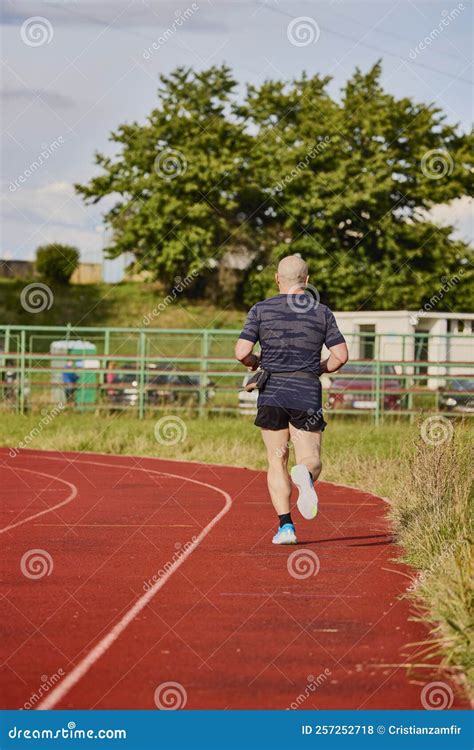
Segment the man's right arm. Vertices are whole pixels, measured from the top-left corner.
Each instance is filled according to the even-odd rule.
[[[325,373],[331,373],[335,372],[343,366],[348,360],[348,349],[344,337],[339,329],[334,315],[330,309],[326,307],[326,327],[325,344],[329,352],[329,357],[320,363],[320,374]]]
[[[320,366],[320,374],[336,372],[339,369],[347,362],[349,357],[346,342],[329,347],[329,357],[325,360],[321,361]]]
[[[254,370],[258,368],[260,361],[260,357],[254,354],[252,350],[259,338],[259,323],[255,305],[249,312],[243,329],[236,344],[235,353],[237,360],[250,369]]]
[[[235,347],[235,353],[236,359],[249,369],[254,370],[258,368],[260,362],[260,358],[252,352],[254,344],[246,339],[239,338]]]

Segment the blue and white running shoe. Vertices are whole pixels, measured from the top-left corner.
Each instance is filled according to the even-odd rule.
[[[302,464],[296,464],[291,471],[291,479],[299,491],[299,496],[297,502],[297,506],[302,516],[306,519],[311,520],[317,515],[318,509],[318,497],[316,493],[310,473],[306,466]]]
[[[294,525],[288,523],[280,527],[277,532],[273,538],[272,543],[275,544],[287,545],[292,544],[296,544],[297,540]]]

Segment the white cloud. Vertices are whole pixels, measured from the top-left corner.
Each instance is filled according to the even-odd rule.
[[[431,219],[441,226],[455,226],[455,231],[453,237],[469,242],[474,242],[474,224],[473,220],[474,212],[474,200],[468,196],[464,196],[447,204],[441,204],[433,208],[429,213]]]
[[[57,225],[83,227],[87,218],[87,208],[82,202],[80,197],[76,194],[72,185],[64,180],[37,187],[23,187],[6,200],[7,205],[6,209],[8,217],[16,216],[20,213],[36,224],[45,224],[56,223]]]
[[[7,194],[3,201],[3,246],[1,255],[8,253],[15,258],[33,258],[37,247],[48,242],[60,242],[77,246],[83,259],[90,261],[99,259],[102,245],[102,237],[94,228],[100,221],[100,214],[94,209],[86,207],[69,182],[59,181],[35,188],[26,187],[11,196]]]
[[[21,230],[21,221],[9,221],[4,228],[5,240],[4,245],[5,249],[0,252],[0,256],[5,257],[34,260],[36,249],[41,245],[57,242],[76,246],[80,251],[81,259],[85,262],[98,262],[101,257],[101,241],[95,232],[91,231],[68,227],[51,223],[45,226],[32,226],[22,234],[24,241],[23,245],[14,245],[8,241],[8,235],[18,236]]]

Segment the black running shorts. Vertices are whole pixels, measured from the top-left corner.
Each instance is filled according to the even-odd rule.
[[[311,409],[307,410],[299,410],[275,406],[259,406],[254,424],[262,429],[271,430],[280,430],[288,428],[289,424],[298,429],[310,432],[320,432],[324,431],[326,424],[322,415],[322,411],[317,412]]]

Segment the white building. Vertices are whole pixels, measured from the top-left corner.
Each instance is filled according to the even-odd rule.
[[[335,312],[336,320],[347,341],[352,361],[363,359],[370,360],[376,358],[386,362],[392,362],[401,375],[402,369],[399,362],[406,362],[403,371],[407,374],[426,372],[430,377],[427,384],[431,389],[443,384],[446,375],[474,374],[474,313],[467,313],[400,310],[402,311],[381,311]],[[453,363],[448,368],[445,363]]]

